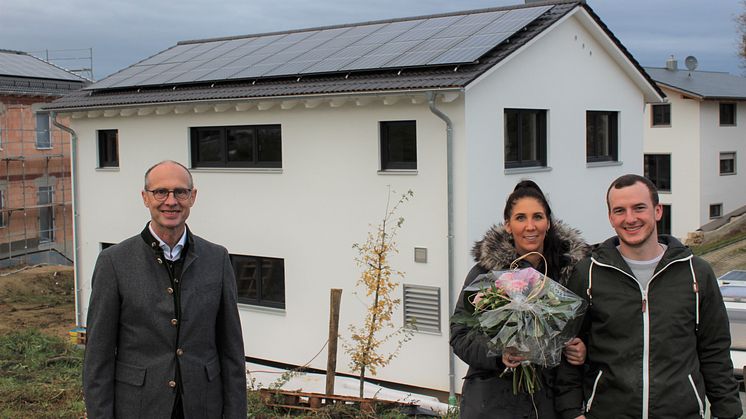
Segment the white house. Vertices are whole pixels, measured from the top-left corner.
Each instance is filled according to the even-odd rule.
[[[644,68],[667,96],[667,103],[651,104],[646,107],[644,137],[645,175],[655,182],[661,192],[661,201],[664,205],[664,218],[661,224],[662,230],[683,239],[704,225],[746,204],[746,173],[738,170],[738,159],[746,154],[746,78],[725,73],[680,69],[672,56],[665,68]],[[688,64],[696,69],[696,60],[689,59]]]
[[[342,336],[349,324],[360,324],[364,311],[362,297],[354,293],[359,272],[351,244],[362,241],[384,214],[389,184],[397,193],[413,190],[416,196],[398,213],[405,218],[393,264],[404,273],[403,307],[395,321],[402,326],[405,316],[416,317],[419,329],[391,365],[379,371],[378,379],[444,391],[461,389],[455,379],[466,372],[459,360],[449,373],[448,317],[471,263],[470,245],[501,218],[505,198],[519,180],[531,177],[547,191],[555,212],[594,243],[612,234],[603,198],[610,180],[626,172],[642,173],[642,117],[645,103],[663,101],[662,93],[594,13],[583,1],[527,5],[228,38],[182,42],[51,105],[55,112],[71,116],[77,139],[76,168],[79,300],[79,320],[84,324],[93,266],[101,247],[139,233],[149,218],[139,198],[144,170],[161,159],[177,159],[192,168],[199,195],[188,224],[195,233],[226,246],[235,261],[247,358],[325,369],[325,356],[312,359],[327,341],[329,288],[344,288],[341,313]],[[347,354],[340,353],[339,370],[349,372]],[[118,152],[117,164],[106,154]]]

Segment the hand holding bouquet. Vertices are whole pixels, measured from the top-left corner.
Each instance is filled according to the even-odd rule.
[[[525,391],[532,394],[540,387],[534,366],[551,367],[559,364],[563,347],[577,332],[570,321],[581,316],[585,310],[585,301],[545,275],[531,268],[494,271],[479,276],[464,290],[467,300],[465,304],[474,308],[470,321],[465,322],[488,337],[489,355],[499,356],[505,351],[522,356],[524,360],[514,373],[514,393]]]

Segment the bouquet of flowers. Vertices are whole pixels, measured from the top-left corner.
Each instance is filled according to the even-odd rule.
[[[585,312],[586,305],[585,301],[558,283],[532,268],[514,269],[504,271],[494,271],[478,276],[465,290],[465,305],[474,309],[469,319],[462,322],[472,326],[476,332],[485,334],[488,338],[489,356],[500,356],[506,350],[514,351],[526,358],[513,374],[513,390],[516,395],[520,390],[533,394],[540,386],[534,365],[545,367],[552,367],[559,364],[563,347],[572,338],[576,335],[579,322],[571,322]],[[505,373],[512,369],[506,369]]]

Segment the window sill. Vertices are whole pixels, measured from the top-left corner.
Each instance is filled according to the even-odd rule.
[[[51,150],[54,148],[51,146],[36,146],[34,147],[38,150]]]
[[[275,308],[256,305],[249,304],[245,303],[238,303],[239,310],[244,311],[248,311],[266,314],[270,314],[280,316],[286,316],[286,310],[284,309]]]
[[[620,161],[601,161],[599,162],[587,162],[586,165],[587,168],[605,167],[618,166],[622,166],[624,162]]]
[[[94,170],[100,172],[119,172],[121,168],[117,167],[98,167]]]
[[[662,124],[660,125],[651,125],[651,128],[671,128],[671,124],[667,124],[667,125]]]
[[[419,170],[415,169],[390,169],[388,170],[382,170],[376,171],[380,175],[417,175]]]
[[[527,173],[548,172],[553,169],[549,166],[542,166],[540,167],[522,167],[505,169],[503,174],[510,175],[523,174]]]
[[[721,173],[718,175],[723,176],[734,176],[738,174],[734,172],[730,173]]]
[[[283,174],[283,168],[251,168],[237,167],[239,168],[228,167],[224,168],[220,167],[211,167],[193,168],[188,169],[193,173],[253,173],[276,174]]]

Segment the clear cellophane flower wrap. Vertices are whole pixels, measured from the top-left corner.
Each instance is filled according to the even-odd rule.
[[[467,306],[473,307],[470,325],[488,337],[489,356],[500,356],[507,349],[526,358],[514,373],[514,393],[525,391],[532,394],[540,387],[534,366],[553,367],[560,363],[562,351],[566,343],[575,336],[580,325],[579,319],[585,311],[586,305],[585,301],[560,284],[533,268],[518,268],[520,261],[533,254],[543,257],[540,253],[531,252],[513,261],[509,270],[492,271],[477,277],[464,291]]]

